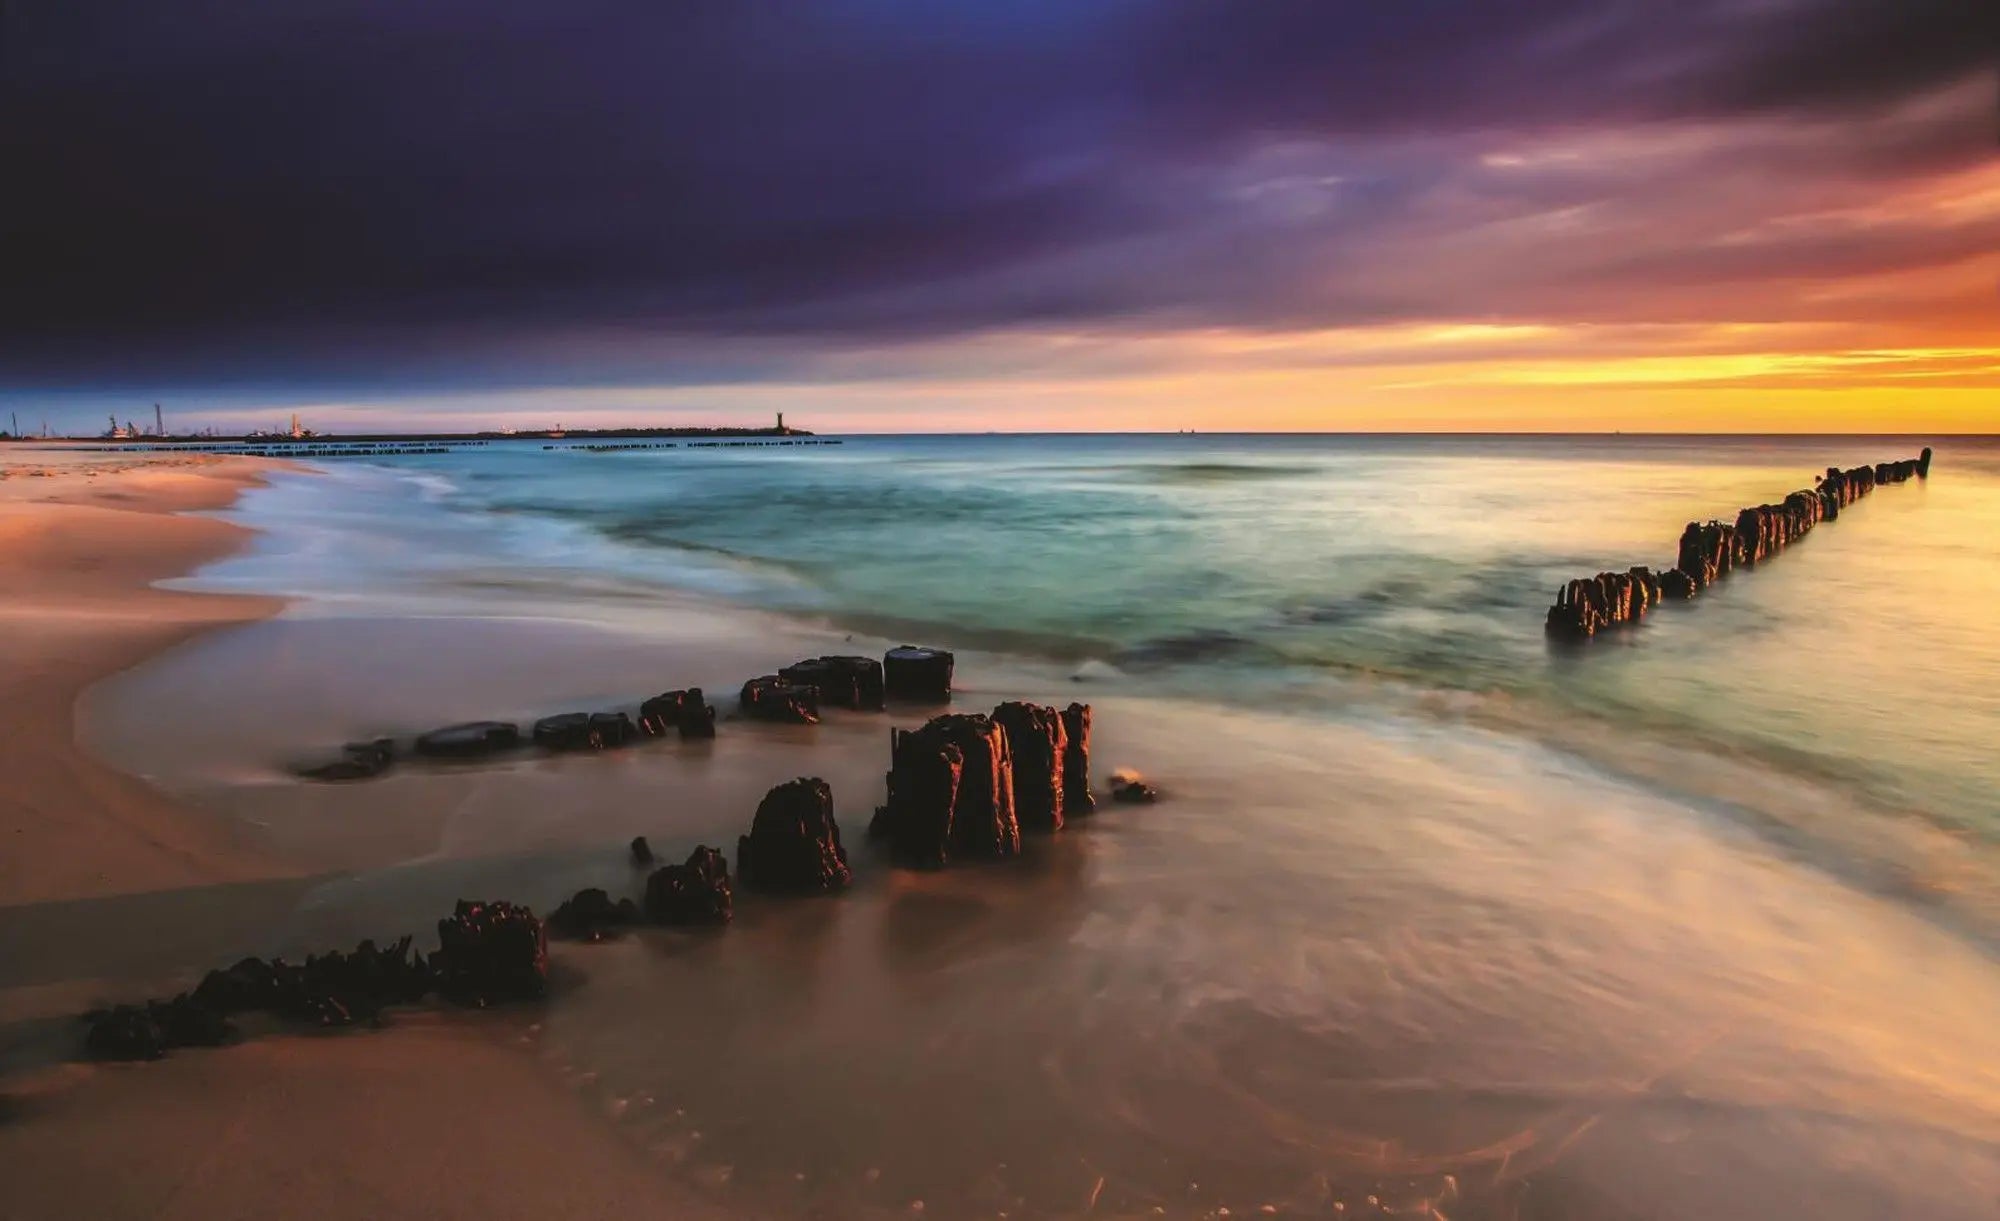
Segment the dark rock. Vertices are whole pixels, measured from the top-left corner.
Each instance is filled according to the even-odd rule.
[[[986,859],[1017,855],[1020,850],[1020,831],[1015,809],[1012,757],[1007,732],[996,722],[985,715],[949,714],[935,718],[916,731],[892,732],[892,764],[888,779],[888,801],[871,824],[871,834],[888,839],[897,858],[920,867],[941,865],[953,858]]]
[[[1159,791],[1136,777],[1122,779],[1114,779],[1112,790],[1112,800],[1126,804],[1152,804],[1159,799]]]
[[[1065,732],[1065,749],[1063,759],[1063,776],[1066,816],[1083,816],[1092,812],[1096,806],[1089,776],[1089,757],[1092,720],[1092,710],[1090,705],[1074,702],[1061,713]]]
[[[995,708],[991,719],[1005,731],[1013,767],[1013,787],[1017,819],[1022,829],[1032,831],[1057,831],[1064,825],[1065,794],[1064,769],[1068,735],[1062,714],[1056,708],[1015,701],[1003,703]]]
[[[547,952],[544,925],[527,907],[504,902],[474,902],[459,900],[452,916],[437,923],[441,947],[433,959],[441,993],[456,1003],[482,1006],[501,1001],[538,998],[546,993]]]
[[[732,916],[732,889],[727,862],[719,851],[705,846],[696,848],[684,864],[663,866],[648,878],[645,899],[645,912],[654,922],[677,926],[726,924]],[[837,830],[833,834],[834,847],[838,849]],[[830,805],[826,820],[831,827]]]
[[[772,675],[751,679],[743,685],[740,695],[740,708],[746,714],[760,720],[810,725],[818,723],[818,691],[814,687],[790,683],[778,676]]]
[[[392,739],[383,738],[367,742],[356,742],[344,744],[340,758],[322,764],[301,768],[298,774],[305,778],[324,781],[348,781],[372,778],[388,770],[394,761],[394,743]]]
[[[847,885],[851,876],[835,819],[830,785],[818,778],[798,778],[770,790],[757,809],[750,834],[739,837],[738,872],[745,884],[759,890],[787,892],[839,890]]]
[[[908,645],[887,650],[883,659],[884,688],[888,697],[916,702],[948,703],[951,697],[955,656],[947,651]]]
[[[1932,460],[1932,451],[1931,447],[1925,447],[1916,461],[1917,465],[1916,472],[1918,477],[1927,479]]]
[[[630,900],[613,901],[605,890],[598,888],[588,888],[578,892],[555,909],[546,922],[551,933],[564,937],[592,941],[602,940],[609,931],[639,923],[640,911]]]
[[[1661,591],[1663,599],[1686,600],[1694,598],[1699,590],[1690,574],[1678,568],[1673,568],[1662,574],[1660,578]]]
[[[649,844],[644,836],[634,837],[630,844],[630,854],[632,862],[635,866],[646,866],[652,864],[655,858]]]
[[[799,662],[780,670],[778,677],[795,686],[811,686],[817,691],[819,704],[862,711],[880,711],[884,705],[883,663],[871,658],[852,656],[826,656]]]
[[[476,758],[515,749],[522,743],[518,728],[514,724],[489,721],[479,721],[448,726],[422,735],[415,743],[416,752],[424,756],[451,758]]]
[[[684,740],[714,737],[715,710],[706,704],[701,688],[666,692],[642,703],[639,730],[650,736],[663,737],[672,730]]]

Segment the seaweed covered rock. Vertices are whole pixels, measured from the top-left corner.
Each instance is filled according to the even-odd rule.
[[[955,656],[948,651],[909,645],[903,645],[886,651],[883,660],[884,691],[889,698],[928,703],[948,703],[951,697]]]
[[[731,882],[727,862],[719,850],[699,845],[684,864],[666,866],[654,871],[648,879],[645,894],[645,914],[656,923],[679,926],[726,924],[731,919],[733,900]],[[836,830],[833,841],[838,847]],[[830,807],[827,820],[831,826]]]
[[[1022,829],[1032,831],[1055,831],[1063,828],[1065,805],[1065,758],[1067,751],[1067,729],[1061,713],[1053,707],[1010,700],[995,707],[991,719],[1005,731],[1013,767],[1013,788],[1017,820]]]
[[[1066,816],[1081,816],[1094,812],[1095,800],[1090,786],[1089,765],[1092,720],[1091,705],[1073,702],[1061,713],[1065,732],[1065,747],[1063,757],[1063,777]]]
[[[146,1008],[166,1047],[212,1047],[225,1045],[235,1039],[237,1031],[224,1014],[200,1003],[184,992],[168,1001],[150,1001]]]
[[[662,737],[673,731],[683,740],[714,738],[715,710],[706,703],[702,689],[698,688],[669,691],[645,701],[640,708],[639,730],[649,736]]]
[[[851,877],[835,818],[830,786],[820,778],[798,778],[771,789],[759,805],[750,834],[739,837],[738,873],[744,884],[755,889],[782,892],[830,891],[845,888]]]
[[[478,902],[459,900],[452,916],[437,923],[441,947],[432,960],[441,994],[456,1003],[484,1006],[491,1003],[543,997],[547,984],[547,953],[544,923],[527,907],[502,901]]]
[[[452,917],[438,923],[443,948],[429,958],[412,951],[409,935],[383,945],[364,940],[352,951],[310,955],[300,964],[246,957],[229,967],[211,971],[192,992],[138,1006],[126,1005],[89,1014],[86,1048],[94,1057],[150,1060],[175,1047],[219,1045],[236,1037],[228,1015],[261,1010],[291,1022],[338,1027],[377,1019],[387,1006],[416,1003],[438,990],[459,1003],[483,1005],[495,1001],[543,995],[546,985],[546,942],[542,923],[529,909],[507,903],[458,903]]]
[[[972,714],[949,714],[936,717],[916,731],[892,732],[892,756],[887,801],[871,824],[871,835],[889,839],[894,855],[908,863],[923,866],[943,865],[953,858],[988,859],[1017,855],[1020,850],[1020,830],[1015,810],[1013,766],[1007,731],[989,716]]]
[[[293,1021],[335,1026],[374,1017],[387,1005],[418,1002],[432,990],[435,978],[423,956],[411,952],[411,938],[406,936],[383,947],[368,939],[351,951],[309,955],[302,964],[246,958],[230,967],[209,972],[190,996],[195,1004],[222,1015],[261,1009]]]
[[[747,715],[760,720],[808,725],[818,723],[818,690],[811,686],[794,684],[774,674],[751,679],[743,685],[740,694],[740,708]]]
[[[855,656],[825,656],[799,662],[781,669],[777,677],[796,686],[810,686],[816,690],[820,706],[838,707],[861,711],[880,711],[884,705],[883,663],[871,658]]]
[[[147,1006],[127,1004],[86,1015],[88,1030],[85,1037],[85,1048],[92,1057],[107,1060],[157,1060],[164,1056],[170,1046]]]
[[[412,952],[413,938],[407,935],[381,946],[371,939],[360,942],[353,951],[344,954],[338,951],[308,957],[303,972],[312,989],[345,997],[372,1010],[388,1005],[413,1003],[424,998],[435,987],[436,979],[430,963],[419,953]]]
[[[276,967],[261,959],[247,956],[231,967],[210,971],[193,992],[193,998],[198,1002],[221,1013],[231,1013],[276,1008],[280,998]]]
[[[565,901],[552,912],[547,922],[550,933],[558,936],[587,941],[601,941],[614,930],[639,923],[641,916],[638,906],[628,899],[614,901],[602,888],[586,888]]]
[[[395,756],[393,739],[381,738],[370,741],[346,743],[342,748],[341,755],[335,760],[299,768],[297,773],[304,778],[322,781],[339,782],[372,778],[385,772],[392,766]]]
[[[477,758],[515,749],[522,743],[519,728],[513,724],[493,721],[478,721],[452,725],[428,732],[416,740],[415,749],[418,754],[437,758]]]

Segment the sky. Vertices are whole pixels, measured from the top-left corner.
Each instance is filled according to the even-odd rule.
[[[0,418],[82,431],[163,407],[175,426],[273,427],[295,410],[321,431],[767,422],[833,431],[1170,430],[2000,431],[2000,5],[1990,0],[880,0],[798,3],[467,0],[0,0]]]

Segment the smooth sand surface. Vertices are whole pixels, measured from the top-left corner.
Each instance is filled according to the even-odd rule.
[[[322,1038],[274,1035],[221,1051],[180,1053],[160,1064],[96,1066],[66,1061],[80,1041],[73,1015],[93,1001],[144,997],[143,980],[175,988],[242,947],[264,945],[328,866],[245,842],[240,821],[166,796],[95,758],[77,743],[74,704],[87,686],[209,629],[271,616],[283,601],[153,588],[241,545],[247,533],[225,522],[179,514],[225,506],[271,466],[244,458],[79,454],[13,445],[0,450],[0,930],[0,1217],[33,1221],[45,1218],[624,1218],[713,1216],[716,1210],[665,1179],[571,1094],[531,1047],[534,1011],[490,1017],[424,1012],[399,1016],[393,1029]]]
[[[75,742],[72,708],[86,686],[211,627],[256,620],[280,609],[280,600],[162,591],[151,584],[188,571],[239,546],[246,532],[229,523],[179,514],[225,506],[269,467],[259,460],[167,455],[156,458],[53,452],[8,445],[0,456],[0,588],[0,751],[4,751],[6,784],[0,787],[0,905],[43,903],[268,876],[271,867],[233,839],[223,821],[177,805],[86,754]]]

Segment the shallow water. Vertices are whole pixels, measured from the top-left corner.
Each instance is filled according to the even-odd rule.
[[[858,893],[828,903],[747,903],[722,937],[646,936],[560,956],[581,981],[546,1013],[539,1043],[643,1149],[710,1190],[777,1209],[968,1215],[1256,1213],[1550,1218],[1991,1217],[2000,1196],[2000,999],[1994,848],[2000,655],[1988,629],[2000,573],[2000,449],[1943,443],[1929,484],[1886,487],[1770,564],[1585,651],[1550,651],[1539,623],[1559,579],[1669,558],[1682,523],[1782,496],[1825,466],[1914,454],[1921,441],[1166,438],[857,439],[840,448],[571,454],[505,450],[283,479],[239,510],[268,533],[200,581],[310,595],[281,619],[204,641],[106,688],[90,716],[115,759],[250,819],[284,842],[414,863],[326,886],[290,933],[318,938],[431,908],[474,875],[542,904],[586,883],[630,885],[609,846],[641,830],[670,852],[740,832],[757,792],[793,768],[828,775],[855,832],[880,794],[881,719],[845,716],[805,736],[731,728],[709,754],[672,747],[334,789],[284,784],[277,765],[310,743],[476,714],[529,715],[695,681],[726,689],[763,652],[877,648],[889,634],[960,646],[969,704],[1013,694],[1099,703],[1099,765],[1143,768],[1171,797],[1140,812],[1113,807],[1012,867],[913,876],[860,853]],[[719,612],[682,590],[791,615]],[[183,706],[173,727],[145,717],[167,697]]]

